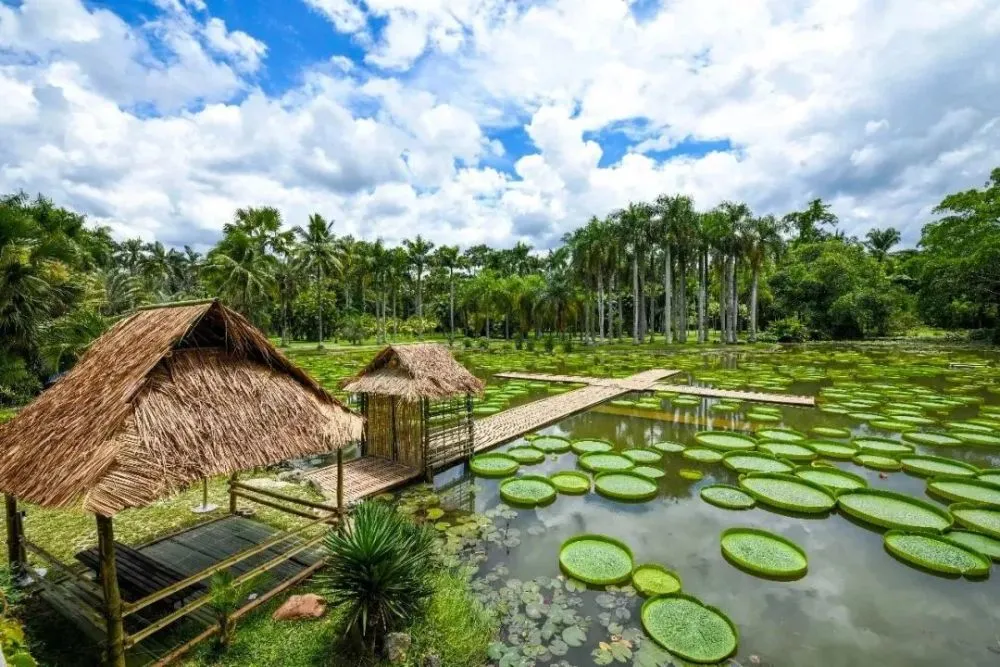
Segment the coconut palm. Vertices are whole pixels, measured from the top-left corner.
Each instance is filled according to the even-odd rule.
[[[881,229],[877,228],[867,231],[865,244],[880,263],[883,262],[893,246],[900,242],[901,236],[899,231],[892,227]]]
[[[224,231],[223,239],[208,253],[203,271],[210,292],[222,298],[232,307],[259,325],[264,323],[266,305],[275,291],[274,258],[267,253],[262,245],[250,235],[248,231],[239,227],[232,227]]]
[[[317,301],[317,320],[318,350],[323,348],[323,313],[324,295],[323,282],[325,276],[329,276],[342,268],[339,250],[332,230],[333,222],[327,222],[320,214],[312,214],[309,218],[307,227],[295,226],[294,231],[299,238],[296,256],[297,265],[303,273],[312,275],[316,291]]]

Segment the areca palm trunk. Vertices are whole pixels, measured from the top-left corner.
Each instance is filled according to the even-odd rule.
[[[451,338],[454,339],[455,330],[454,313],[454,303],[455,299],[454,282],[454,270],[453,268],[449,270],[449,313]]]
[[[730,298],[729,302],[731,311],[730,324],[730,341],[733,345],[737,343],[738,317],[737,291],[736,276],[736,256],[732,253],[729,260],[729,278]]]
[[[669,344],[673,343],[673,339],[672,292],[673,288],[672,279],[672,264],[671,247],[669,243],[665,246],[664,277],[664,330],[666,342]]]
[[[678,315],[678,341],[682,343],[686,343],[688,326],[687,315],[687,258],[682,254],[679,260],[679,276]]]
[[[323,348],[323,301],[322,286],[323,274],[322,267],[317,267],[317,296],[318,314],[317,318],[318,330],[318,349]]]
[[[698,335],[697,337],[698,343],[705,343],[707,338],[705,327],[706,304],[707,296],[707,252],[703,250],[699,250],[698,270],[699,274],[698,281]]]
[[[749,336],[750,342],[756,342],[757,334],[757,310],[758,292],[759,266],[752,266],[751,288],[750,301],[750,331]]]
[[[725,261],[724,256],[719,253],[716,259],[719,276],[719,327],[720,343],[727,343],[727,326],[726,322],[728,317],[726,280],[727,276],[725,269]]]
[[[639,316],[640,308],[638,303],[639,297],[638,248],[634,247],[632,266],[633,290],[633,344],[639,344]]]
[[[597,306],[598,310],[598,328],[599,340],[602,344],[604,341],[604,334],[605,330],[604,325],[604,313],[605,309],[604,298],[603,275],[602,272],[598,272],[597,276],[598,290],[598,302]]]

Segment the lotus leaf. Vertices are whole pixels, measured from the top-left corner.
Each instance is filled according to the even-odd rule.
[[[516,459],[508,455],[500,453],[491,453],[477,456],[470,459],[469,464],[473,473],[483,477],[504,477],[516,473],[520,465]]]
[[[703,487],[700,492],[701,498],[712,505],[728,509],[749,509],[755,506],[756,502],[753,497],[744,491],[736,487],[722,484]]]
[[[751,450],[756,447],[756,443],[753,438],[741,434],[723,431],[704,431],[696,434],[695,439],[697,443],[705,447],[724,451],[739,450]]]
[[[654,498],[658,492],[657,484],[645,477],[628,472],[605,472],[597,475],[595,479],[595,490],[602,495],[617,500],[642,501]]]
[[[637,567],[632,574],[632,584],[638,593],[644,596],[653,596],[677,592],[681,590],[682,584],[680,577],[674,572],[658,564],[646,564]]]
[[[738,632],[734,624],[720,611],[682,593],[672,593],[651,598],[644,603],[641,613],[643,627],[648,635],[658,644],[678,657],[692,662],[704,664],[721,662],[736,652],[738,644]]]
[[[618,584],[630,580],[633,569],[632,551],[623,543],[615,539],[599,535],[589,535],[585,534],[571,538],[562,545],[559,556],[560,565],[567,575],[589,584],[600,586]]]
[[[626,471],[636,466],[631,459],[616,453],[606,453],[598,452],[581,456],[578,461],[581,467],[592,472]]]
[[[957,574],[971,576],[983,576],[989,573],[990,561],[985,556],[965,546],[941,536],[919,532],[911,532],[899,530],[889,530],[884,537],[885,548],[896,557],[908,563],[942,574]]]
[[[838,507],[847,514],[862,521],[885,528],[911,530],[942,531],[952,526],[953,520],[950,514],[938,506],[904,494],[878,489],[867,488],[844,492],[837,497]]]
[[[578,471],[561,471],[550,475],[549,479],[559,492],[571,495],[577,495],[584,494],[590,491],[591,485],[590,477],[586,474]]]
[[[499,487],[500,496],[508,503],[529,507],[549,502],[556,497],[557,490],[554,484],[546,477],[535,475],[527,475],[508,479],[501,483]]]
[[[789,472],[793,471],[793,465],[779,459],[772,455],[760,452],[732,452],[724,455],[722,461],[725,466],[738,472]]]
[[[823,486],[785,473],[749,473],[740,480],[739,485],[760,503],[781,509],[806,513],[823,513],[835,507],[836,500],[833,494]]]
[[[766,576],[791,579],[805,576],[808,566],[808,560],[805,552],[797,545],[783,537],[766,531],[750,528],[732,528],[723,532],[721,538],[722,551],[728,560],[743,569],[755,574]]]

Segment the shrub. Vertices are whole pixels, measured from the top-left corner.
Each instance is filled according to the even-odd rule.
[[[550,354],[554,351],[555,345],[555,338],[550,334],[545,337],[544,342],[544,351]]]
[[[228,649],[231,640],[234,623],[232,616],[241,606],[254,586],[254,579],[249,580],[240,584],[235,584],[233,574],[227,570],[217,572],[211,577],[209,594],[210,598],[209,605],[212,609],[219,627],[218,643],[221,649]]]
[[[472,339],[466,337],[462,339],[462,347],[467,350],[472,348],[473,344],[473,343]]]
[[[515,349],[519,351],[523,349],[524,345],[524,338],[520,332],[517,332],[514,337],[514,343]]]
[[[434,570],[435,537],[429,528],[416,525],[389,505],[381,502],[364,502],[355,509],[352,522],[342,532],[330,531],[325,540],[325,546],[330,558],[322,583],[328,602],[343,612],[344,633],[365,642],[372,654],[386,634],[411,622],[422,608],[433,591],[432,575]]]
[[[768,333],[772,335],[776,341],[784,343],[802,342],[806,340],[807,332],[805,327],[796,316],[791,316],[772,322],[768,329]]]
[[[574,345],[573,340],[571,335],[564,340],[562,344],[562,348],[563,352],[567,354],[571,354],[574,349]]]
[[[5,567],[0,567],[0,650],[6,659],[5,664],[20,667],[34,667],[38,663],[31,657],[22,625],[13,612],[20,598],[20,592],[13,584],[9,570]]]
[[[490,340],[484,337],[478,339],[477,344],[478,348],[482,351],[488,351],[490,348]]]
[[[536,342],[534,338],[528,338],[525,343],[526,349],[529,352],[534,352],[536,348]]]

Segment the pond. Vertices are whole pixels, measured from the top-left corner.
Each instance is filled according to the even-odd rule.
[[[473,477],[465,466],[442,473],[436,482],[443,505],[457,508],[438,523],[457,551],[479,567],[473,584],[483,600],[506,609],[503,636],[490,652],[498,665],[682,664],[647,639],[640,620],[641,597],[631,588],[587,589],[560,573],[559,548],[573,536],[591,533],[617,538],[632,550],[635,564],[657,563],[680,575],[684,592],[722,611],[739,629],[739,648],[727,664],[911,667],[997,664],[1000,659],[1000,590],[997,578],[944,577],[910,565],[886,552],[881,529],[836,510],[811,515],[773,509],[760,502],[750,510],[722,509],[700,498],[701,489],[716,484],[739,485],[739,475],[721,462],[700,462],[675,451],[643,465],[661,470],[654,499],[633,503],[616,501],[592,491],[582,495],[559,494],[551,504],[532,509],[510,507],[500,498],[501,479]],[[616,453],[669,440],[693,449],[697,432],[711,430],[760,435],[760,428],[792,429],[817,439],[814,428],[831,429],[821,439],[848,445],[852,438],[871,436],[910,445],[916,453],[945,457],[983,468],[1000,468],[1000,449],[989,436],[1000,431],[1000,382],[993,355],[964,350],[953,352],[869,348],[821,347],[794,352],[671,356],[630,355],[624,361],[583,359],[549,366],[554,371],[619,376],[654,366],[683,369],[669,382],[818,395],[819,408],[773,407],[706,399],[687,401],[669,395],[629,397],[572,417],[536,434],[609,441]],[[737,567],[723,556],[719,535],[733,527],[757,528],[785,537],[806,552],[809,572],[793,581],[762,578]],[[907,472],[885,472],[848,461],[818,458],[864,479],[869,487],[899,492],[945,509],[951,501],[926,493],[927,479]],[[547,453],[539,464],[521,464],[520,474],[544,475],[581,469],[577,453]],[[987,434],[973,445],[926,446],[901,433]],[[495,451],[530,445],[530,436]],[[694,470],[704,475],[693,481],[680,473]],[[886,455],[897,460],[900,454],[890,442]],[[525,394],[530,398],[546,393],[537,386]],[[418,503],[410,491],[402,503]],[[477,367],[484,377],[496,369]],[[886,443],[870,442],[879,451]]]

